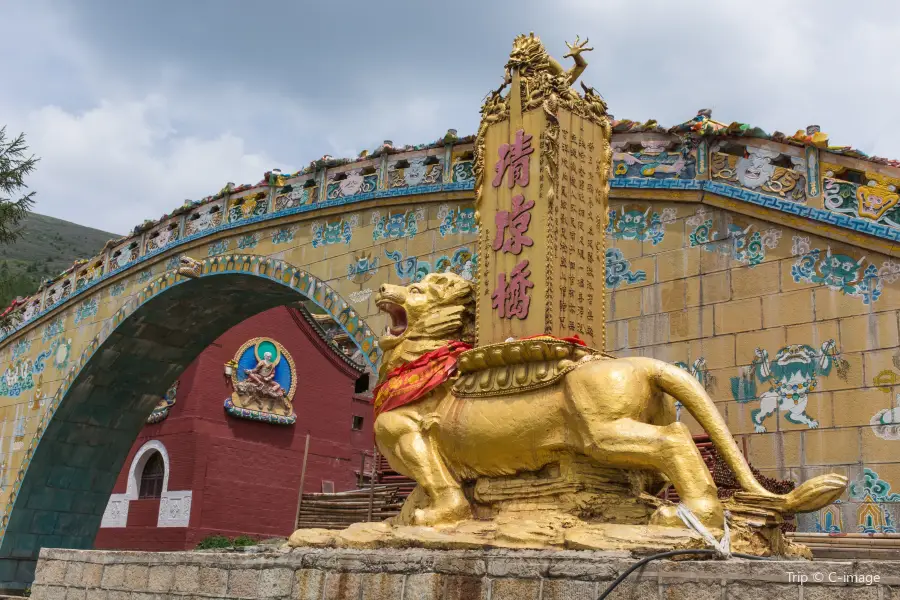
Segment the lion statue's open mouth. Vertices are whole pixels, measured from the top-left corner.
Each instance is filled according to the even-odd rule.
[[[378,299],[377,306],[382,312],[387,313],[391,319],[391,323],[388,327],[385,336],[397,337],[401,336],[405,333],[408,326],[407,314],[404,307],[386,298]]]

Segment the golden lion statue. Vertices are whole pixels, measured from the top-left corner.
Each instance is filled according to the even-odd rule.
[[[459,371],[414,401],[379,412],[379,395],[376,390],[375,442],[393,469],[417,481],[420,492],[409,497],[396,525],[448,526],[473,518],[472,507],[464,491],[464,481],[536,471],[567,456],[623,471],[648,473],[673,484],[683,504],[707,527],[721,528],[725,517],[715,485],[685,424],[675,421],[674,399],[680,402],[708,433],[744,490],[744,495],[780,514],[814,511],[835,501],[846,488],[847,479],[834,474],[808,480],[786,496],[767,492],[755,478],[721,416],[700,383],[687,372],[663,361],[638,357],[616,359],[587,348],[574,348],[548,337],[517,345],[518,351],[503,353],[504,343],[463,352],[458,361]],[[379,308],[390,315],[392,325],[379,343],[383,353],[379,387],[389,384],[392,371],[454,341],[471,342],[473,331],[473,285],[453,273],[439,273],[406,287],[383,285],[375,298]],[[662,504],[651,514],[650,525],[683,526],[674,506]],[[544,352],[542,361],[528,353],[531,347]],[[477,387],[477,395],[464,392]]]

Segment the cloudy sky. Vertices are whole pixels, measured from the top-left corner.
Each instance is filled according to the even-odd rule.
[[[366,1],[242,0],[0,0],[3,33],[0,120],[14,134],[24,130],[33,151],[42,159],[29,185],[38,192],[36,211],[120,234],[148,218],[155,218],[190,199],[214,193],[227,182],[256,183],[267,169],[295,170],[322,155],[351,156],[388,138],[399,144],[429,142],[455,127],[461,135],[475,132],[482,95],[498,85],[513,36],[533,29],[558,59],[576,34],[589,37],[593,47],[584,79],[604,94],[616,118],[657,119],[666,126],[691,118],[699,108],[712,108],[716,120],[744,122],[789,133],[812,123],[820,124],[835,144],[850,144],[872,154],[900,158],[900,121],[894,116],[900,93],[900,61],[896,60],[900,5],[894,0],[854,2],[822,0],[544,0]]]

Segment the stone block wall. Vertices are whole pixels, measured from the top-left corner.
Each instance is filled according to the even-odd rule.
[[[618,356],[645,355],[680,364],[704,384],[752,463],[766,475],[798,482],[829,471],[847,475],[853,484],[837,504],[799,519],[801,531],[893,533],[900,516],[900,371],[898,312],[900,308],[900,264],[877,252],[701,204],[674,202],[612,202],[607,255],[608,328],[607,349]],[[680,417],[697,434],[702,430],[685,410]]]
[[[339,600],[584,600],[596,598],[617,576],[637,560],[625,552],[528,551],[324,550],[297,549],[259,553],[155,553],[55,550],[43,550],[31,596],[37,600],[127,600],[173,598]],[[815,598],[867,600],[900,599],[900,562],[731,561],[655,561],[632,575],[610,596],[618,600],[702,600],[760,597],[776,600]]]

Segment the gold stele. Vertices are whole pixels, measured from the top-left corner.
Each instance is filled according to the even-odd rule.
[[[394,469],[419,483],[398,516],[384,523],[356,524],[343,531],[299,530],[291,537],[290,545],[378,546],[579,548],[658,549],[703,547],[702,538],[684,526],[673,505],[654,496],[667,485],[672,484],[683,502],[704,525],[720,536],[727,508],[731,515],[732,549],[741,552],[809,556],[807,550],[782,539],[780,526],[785,515],[818,510],[840,497],[848,481],[843,476],[827,475],[808,480],[786,496],[767,492],[755,478],[716,407],[699,382],[687,372],[669,363],[644,357],[613,358],[596,350],[545,337],[477,347],[460,355],[458,375],[417,401],[380,414],[374,423],[377,446]],[[474,326],[473,284],[452,273],[432,274],[409,287],[382,285],[375,302],[392,318],[391,332],[380,340],[383,356],[380,375],[454,340],[470,341]],[[724,505],[687,427],[674,419],[676,399],[706,430],[743,489]]]
[[[596,350],[546,336],[481,346],[460,354],[455,375],[417,401],[380,413],[374,423],[375,442],[393,469],[418,482],[398,516],[383,523],[359,523],[341,531],[309,529],[295,531],[288,544],[302,546],[478,548],[485,547],[666,550],[706,546],[701,536],[684,525],[673,504],[656,497],[667,485],[673,485],[684,505],[718,538],[729,513],[732,550],[760,555],[810,556],[808,549],[784,540],[781,529],[785,515],[818,510],[836,500],[847,487],[846,477],[827,475],[808,480],[785,496],[769,492],[756,479],[713,402],[695,377],[674,365],[645,357],[615,358]],[[379,343],[382,352],[380,380],[394,369],[455,340],[473,343],[476,331],[476,286],[453,273],[440,273],[406,287],[382,285],[375,301],[390,317],[393,325]],[[568,46],[576,65],[567,72],[549,56],[534,35],[516,37],[504,86],[485,101],[476,149],[477,181],[484,181],[485,129],[510,114],[510,101],[499,93],[512,80],[520,81],[522,108],[554,112],[558,106],[604,124],[607,110],[601,98],[586,86],[583,98],[569,88],[584,69],[585,42]],[[676,399],[708,433],[743,490],[721,502],[713,480],[685,424],[676,421]],[[476,210],[480,210],[480,185],[476,185]]]

